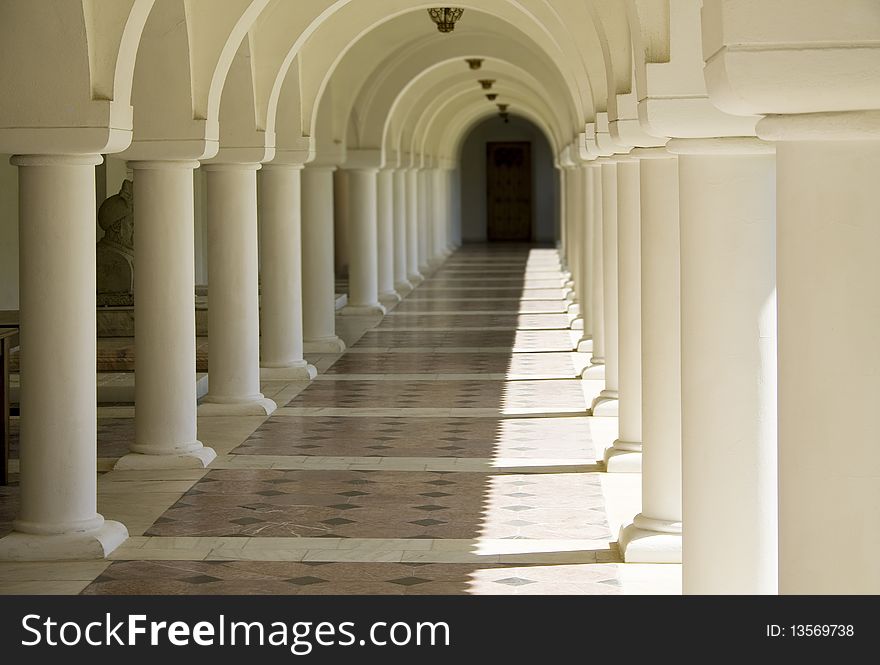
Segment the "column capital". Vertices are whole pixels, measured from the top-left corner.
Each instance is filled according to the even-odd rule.
[[[103,157],[99,154],[54,155],[32,154],[25,154],[21,155],[13,155],[9,160],[11,165],[23,167],[36,166],[96,166],[103,163]]]
[[[336,165],[323,163],[310,163],[305,165],[305,172],[328,172],[332,174],[340,168]]]
[[[259,171],[263,166],[261,163],[221,163],[210,162],[208,163],[202,163],[201,168],[206,171]]]
[[[200,167],[200,162],[193,160],[131,160],[127,162],[128,169],[137,170],[159,170],[176,169],[193,170]]]
[[[665,148],[671,153],[677,155],[716,155],[723,154],[742,155],[775,154],[775,147],[772,143],[766,142],[754,137],[715,137],[708,138],[672,139]]]
[[[342,166],[343,170],[377,170],[384,167],[385,163],[384,157],[381,149],[357,149],[348,151],[346,160]]]
[[[649,159],[653,160],[658,159],[674,159],[677,155],[671,153],[665,145],[661,147],[652,147],[648,148],[644,147],[638,147],[633,149],[629,154],[630,157],[635,159],[642,160]]]
[[[262,164],[262,171],[301,171],[305,168],[305,164],[301,163],[269,162],[271,163]]]
[[[866,110],[865,111],[831,112],[784,115],[768,115],[758,123],[757,130],[759,137],[764,140],[777,142],[796,141],[880,141],[880,110]]]

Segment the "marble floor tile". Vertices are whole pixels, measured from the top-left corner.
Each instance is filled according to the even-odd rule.
[[[574,351],[582,333],[573,329],[557,250],[523,245],[464,246],[383,318],[337,316],[337,333],[348,347],[345,353],[307,355],[321,375],[313,382],[264,382],[260,389],[280,407],[270,417],[199,417],[198,438],[219,454],[208,470],[110,471],[134,437],[133,405],[102,405],[98,412],[98,508],[103,515],[127,524],[131,537],[111,555],[112,561],[65,564],[0,564],[0,593],[345,595],[490,594],[494,595],[680,593],[680,567],[622,565],[615,541],[618,530],[640,503],[638,481],[610,483],[599,464],[604,450],[617,436],[617,419],[588,417],[587,409],[604,382],[577,379],[591,356]],[[18,486],[0,487],[0,536],[8,532],[18,509]],[[102,359],[117,366],[133,363],[132,339],[104,342]],[[207,364],[207,338],[198,339],[200,363]],[[347,280],[339,279],[336,292],[347,293]]]

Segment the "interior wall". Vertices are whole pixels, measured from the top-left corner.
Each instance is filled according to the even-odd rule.
[[[490,142],[527,141],[532,144],[533,228],[533,240],[537,242],[555,242],[557,233],[558,185],[552,150],[542,131],[526,119],[512,116],[508,125],[498,117],[489,118],[475,127],[464,142],[461,155],[460,168],[461,229],[463,242],[485,242],[487,238],[487,211],[486,144]]]

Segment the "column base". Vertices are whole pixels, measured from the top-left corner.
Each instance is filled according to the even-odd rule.
[[[217,416],[264,416],[271,415],[278,407],[273,400],[266,398],[261,394],[257,397],[251,399],[235,400],[227,400],[223,398],[213,398],[208,394],[198,408],[198,415],[210,417]]]
[[[604,359],[600,359],[594,358],[589,366],[584,369],[581,375],[581,379],[596,380],[605,380],[605,368]]]
[[[414,288],[423,282],[425,278],[421,273],[411,273],[408,277],[408,281],[412,284]]]
[[[633,523],[622,528],[618,540],[618,545],[625,563],[682,563],[682,535],[680,522],[670,522],[645,518],[640,514],[634,518]]]
[[[310,381],[316,377],[318,373],[317,369],[303,360],[284,367],[260,367],[260,377],[262,381]]]
[[[593,349],[593,340],[591,336],[584,336],[578,343],[576,348],[577,352],[582,353],[591,353]]]
[[[129,535],[125,525],[115,521],[105,520],[101,526],[90,531],[48,535],[12,532],[0,540],[0,561],[50,561],[95,560],[104,559],[125,541]]]
[[[304,341],[304,353],[313,354],[340,354],[345,352],[347,347],[343,340],[336,336],[321,339],[309,340]]]
[[[365,305],[348,305],[338,312],[343,316],[383,316],[388,312],[383,305],[377,302],[377,303]]]
[[[576,302],[573,302],[567,306],[567,313],[575,317],[581,317],[581,311],[580,304]]]
[[[213,448],[204,447],[188,452],[176,454],[148,454],[137,452],[129,453],[118,460],[114,466],[114,470],[120,471],[131,470],[173,469],[206,469],[217,456]]]
[[[619,401],[617,391],[612,391],[604,390],[594,401],[591,408],[591,412],[593,416],[606,417],[618,417],[619,411]]]
[[[613,446],[605,450],[604,457],[605,468],[607,473],[640,473],[642,469],[642,446],[641,442],[630,442],[618,440],[614,442]]]
[[[431,274],[434,271],[429,263],[427,263],[418,266],[419,271],[423,276]]]
[[[404,280],[396,283],[395,286],[395,290],[402,298],[411,293],[414,287],[408,280]]]
[[[576,297],[574,291],[570,291],[566,293],[564,297],[564,301],[571,303],[575,301]]]
[[[569,278],[569,276],[565,275],[562,284],[562,288],[568,289],[570,290],[574,290],[575,285],[574,281]]]
[[[397,291],[390,291],[379,294],[379,303],[386,307],[386,309],[399,303],[403,300],[401,296]]]
[[[569,327],[572,330],[583,331],[585,326],[584,319],[579,316],[572,320]]]

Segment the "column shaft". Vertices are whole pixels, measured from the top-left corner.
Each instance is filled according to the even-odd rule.
[[[776,391],[775,159],[770,146],[751,139],[732,139],[713,142],[674,140],[669,148],[679,153],[681,213],[682,457],[683,503],[683,587],[686,594],[775,593],[777,588]]]
[[[332,171],[331,177],[333,182],[332,193],[333,203],[330,209],[333,216],[333,225],[335,239],[334,248],[334,265],[335,275],[342,277],[348,276],[349,270],[349,202],[350,198],[349,193],[348,171],[341,169]]]
[[[559,202],[558,218],[560,258],[564,269],[570,274],[570,268],[568,260],[569,246],[569,235],[567,211],[567,199],[566,188],[567,184],[566,169],[560,166],[557,167],[558,180]]]
[[[208,201],[208,275],[209,390],[200,408],[202,415],[265,415],[273,412],[277,406],[260,392],[258,250],[256,172],[260,166],[255,164],[213,164],[204,167],[207,173]]]
[[[605,379],[605,333],[604,280],[603,257],[604,253],[602,171],[601,164],[593,163],[588,167],[591,173],[592,245],[591,262],[591,286],[592,328],[591,365],[584,370],[583,379]]]
[[[618,332],[618,260],[617,247],[618,243],[617,174],[617,160],[603,162],[600,167],[602,172],[602,241],[603,301],[605,388],[594,402],[592,410],[594,416],[618,416],[619,341]]]
[[[619,299],[619,438],[605,454],[606,469],[611,472],[637,472],[641,470],[642,428],[641,307],[640,190],[640,167],[637,159],[625,159],[618,162],[618,277]]]
[[[430,273],[429,257],[431,232],[430,227],[430,193],[428,183],[428,172],[425,168],[417,171],[416,187],[417,191],[417,212],[418,234],[418,265],[420,273],[425,274]]]
[[[395,261],[394,230],[394,175],[392,170],[384,169],[379,171],[377,178],[377,239],[378,261],[378,285],[379,301],[387,305],[392,305],[401,301],[400,295],[395,291],[394,266]]]
[[[349,169],[347,173],[349,196],[349,303],[341,312],[346,315],[383,315],[386,309],[379,303],[378,280],[377,190],[377,169]]]
[[[307,166],[301,174],[302,200],[302,229],[303,323],[304,351],[308,353],[342,353],[346,347],[344,343],[336,334],[335,322],[336,308],[334,263],[334,167],[316,166]]]
[[[134,240],[135,254],[135,438],[130,447],[132,453],[119,460],[116,469],[205,467],[217,456],[212,449],[204,447],[197,439],[196,342],[194,264],[194,228],[193,177],[197,162],[170,161],[166,162],[132,162],[135,208]]]
[[[843,128],[859,127],[858,113],[817,119],[818,131],[809,136],[783,134],[778,150],[779,433],[779,592],[786,594],[880,594],[880,573],[876,558],[880,542],[880,422],[876,416],[880,397],[880,354],[877,343],[880,332],[880,220],[877,213],[880,166],[880,139],[876,111],[871,129],[843,141],[821,135],[841,120]],[[830,543],[845,543],[846,563],[829,568],[821,552]]]
[[[394,256],[394,288],[400,295],[406,295],[413,290],[413,286],[408,279],[407,242],[408,244],[406,182],[406,170],[398,169],[393,173]]]
[[[301,230],[301,165],[270,164],[264,166],[259,175],[260,222],[261,346],[261,377],[265,380],[309,380],[317,375],[317,370],[306,362],[303,356],[302,261]]]
[[[412,168],[406,171],[407,181],[407,220],[408,226],[407,241],[409,280],[414,286],[420,284],[424,279],[420,269],[419,252],[421,230],[419,224],[419,204],[418,169]]]
[[[571,327],[581,329],[583,325],[584,294],[583,267],[579,248],[582,242],[583,230],[580,223],[582,218],[582,208],[580,199],[581,191],[576,167],[566,168],[567,215],[568,219],[570,246],[568,251],[574,302],[569,306],[569,312],[574,318]]]
[[[434,229],[433,258],[436,265],[440,265],[447,258],[447,241],[446,234],[447,228],[446,195],[444,184],[445,180],[445,172],[441,169],[435,169],[431,172],[433,176],[433,207]]]
[[[620,548],[626,562],[681,562],[681,384],[679,188],[677,158],[657,150],[655,158],[640,159],[641,327],[642,405],[642,510],[632,523],[622,530],[619,539]]]
[[[596,328],[594,320],[594,280],[593,260],[595,237],[595,225],[596,221],[593,191],[593,180],[594,168],[590,165],[585,165],[580,168],[582,214],[581,227],[581,241],[577,250],[580,254],[580,261],[583,271],[583,291],[581,312],[584,322],[584,329],[577,348],[579,352],[592,352],[594,347],[594,338],[596,334]]]
[[[21,156],[11,159],[19,168],[20,327],[21,353],[20,510],[12,532],[0,541],[0,560],[103,558],[128,537],[124,525],[104,520],[96,505],[96,302],[95,165],[102,161],[99,155],[77,156]]]

